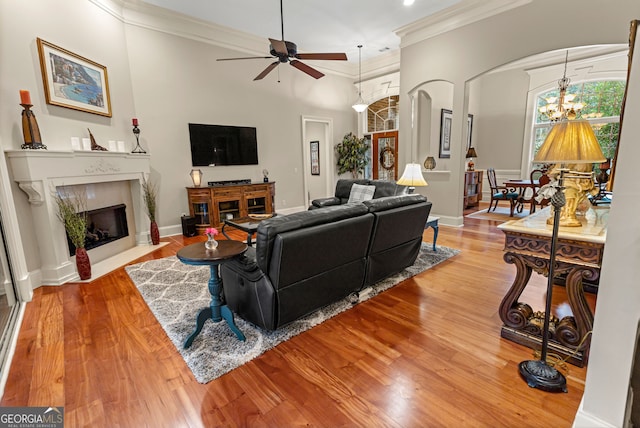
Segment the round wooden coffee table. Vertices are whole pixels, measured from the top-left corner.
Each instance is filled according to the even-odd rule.
[[[244,253],[248,249],[247,245],[241,242],[230,240],[220,240],[218,247],[214,250],[207,250],[204,245],[204,242],[195,243],[182,248],[177,253],[177,258],[184,263],[190,265],[208,265],[210,268],[210,278],[208,284],[209,291],[211,295],[211,302],[209,307],[203,309],[198,313],[195,331],[184,341],[184,348],[190,347],[194,339],[201,331],[206,320],[210,319],[214,322],[220,322],[223,318],[240,341],[245,341],[245,336],[238,328],[235,323],[233,314],[227,305],[222,304],[221,297],[222,285],[222,281],[219,275],[218,266],[223,263]]]

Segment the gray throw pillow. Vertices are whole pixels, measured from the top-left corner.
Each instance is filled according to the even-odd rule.
[[[376,188],[373,186],[354,184],[351,189],[349,198],[347,203],[360,202],[373,199],[373,196]]]

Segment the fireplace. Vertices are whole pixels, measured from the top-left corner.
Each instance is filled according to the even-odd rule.
[[[85,249],[90,250],[110,243],[129,236],[125,204],[118,204],[120,205],[111,206],[88,211],[85,212],[87,222],[87,226],[85,240]],[[70,256],[75,256],[76,248],[67,235]]]
[[[128,249],[149,245],[149,222],[144,209],[142,182],[150,174],[150,155],[99,151],[10,150],[6,154],[13,173],[13,178],[28,196],[41,264],[40,272],[42,284],[55,285],[78,279],[74,260],[70,254],[65,231],[57,216],[57,209],[51,194],[63,188],[80,188],[87,196],[87,210],[99,212],[103,208],[123,205],[126,213],[126,235],[122,230],[116,233],[124,237],[89,250],[92,265],[119,255]]]

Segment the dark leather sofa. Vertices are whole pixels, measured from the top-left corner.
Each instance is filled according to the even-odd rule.
[[[358,291],[413,264],[419,252],[424,228],[432,204],[421,195],[413,194],[374,199],[360,203],[346,204],[275,217],[261,222],[258,228],[255,248],[250,248],[244,255],[221,266],[226,304],[239,316],[266,330],[274,330],[318,309]]]
[[[311,210],[324,207],[344,204],[348,201],[353,184],[368,185],[372,185],[376,187],[373,197],[375,199],[390,196],[395,196],[407,193],[407,187],[399,185],[392,181],[360,179],[339,179],[336,184],[335,193],[333,197],[323,198],[313,200],[309,208]]]

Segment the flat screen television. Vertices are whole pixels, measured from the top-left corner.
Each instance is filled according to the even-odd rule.
[[[201,124],[189,123],[189,128],[192,162],[193,166],[249,165],[258,164],[256,127],[247,127]]]

